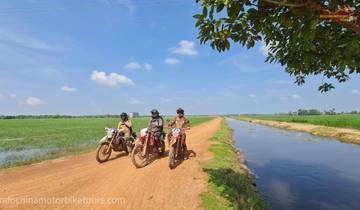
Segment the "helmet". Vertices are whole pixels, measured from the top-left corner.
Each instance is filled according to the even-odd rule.
[[[159,111],[157,109],[153,109],[152,111],[151,109],[151,117],[154,118],[158,117],[159,115]]]
[[[184,116],[184,110],[182,108],[178,108],[176,111],[177,114],[182,116],[183,114]]]
[[[127,113],[123,112],[123,114],[122,112],[120,116],[121,120],[123,120],[124,121],[128,119],[128,117]]]

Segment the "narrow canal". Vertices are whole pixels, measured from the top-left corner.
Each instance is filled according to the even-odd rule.
[[[319,210],[323,209],[340,210],[360,209],[360,145],[348,144],[336,140],[318,137],[307,133],[297,132],[274,128],[231,119],[227,119],[227,122],[234,131],[234,136],[237,148],[245,155],[248,166],[254,174],[255,182],[260,193],[269,205],[271,209],[277,210],[286,209],[296,209]]]

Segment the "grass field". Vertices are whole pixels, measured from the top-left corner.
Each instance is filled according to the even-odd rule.
[[[293,116],[271,115],[247,115],[243,117],[247,117],[259,119],[268,120],[287,122],[305,123],[310,124],[327,126],[332,127],[338,127],[347,128],[360,129],[360,116],[359,114],[349,115],[324,115],[302,116]]]
[[[59,157],[67,155],[71,155],[81,153],[95,149],[100,138],[105,135],[104,127],[116,127],[118,122],[118,118],[64,118],[62,119],[24,119],[0,120],[0,167],[7,167],[26,164]],[[149,120],[148,118],[136,118],[132,120],[135,132],[141,128],[146,127]],[[192,126],[193,126],[212,119],[212,117],[188,117]]]
[[[208,191],[201,194],[203,207],[208,210],[229,209],[246,209],[261,210],[266,209],[266,205],[262,200],[259,194],[255,192],[255,189],[252,184],[252,181],[246,170],[242,167],[244,163],[240,161],[235,149],[234,149],[232,137],[232,131],[228,125],[223,120],[220,130],[210,139],[217,143],[209,147],[214,156],[212,160],[204,165],[204,171],[209,175],[208,186]]]

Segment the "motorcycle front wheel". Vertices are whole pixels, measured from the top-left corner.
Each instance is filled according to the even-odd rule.
[[[109,151],[109,143],[107,142],[100,144],[98,148],[97,149],[96,156],[96,160],[100,163],[106,162],[109,158],[111,154],[112,150],[111,148]]]
[[[149,154],[147,153],[144,157],[142,154],[143,146],[142,144],[138,144],[133,148],[131,158],[132,158],[132,162],[136,168],[140,168],[145,167],[148,163]]]
[[[160,145],[161,143],[159,150],[159,156],[163,156],[165,152],[165,143],[166,142],[162,141],[161,141]]]
[[[169,167],[170,169],[174,169],[175,167],[175,145],[171,145],[169,149]]]

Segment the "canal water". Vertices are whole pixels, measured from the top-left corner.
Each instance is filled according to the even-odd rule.
[[[41,149],[31,148],[33,149],[28,149],[9,151],[1,151],[0,149],[0,168],[6,166],[14,165],[15,164],[33,160],[35,159],[39,159],[44,156],[56,151],[60,151],[57,149],[47,148]]]
[[[360,209],[360,145],[348,144],[332,139],[318,137],[307,133],[290,131],[250,123],[227,118],[227,122],[234,131],[234,136],[237,148],[245,155],[246,163],[254,175],[254,179],[257,185],[257,189],[265,200],[269,205],[269,209],[279,210],[283,209],[290,210],[304,209],[311,210],[355,210]]]

